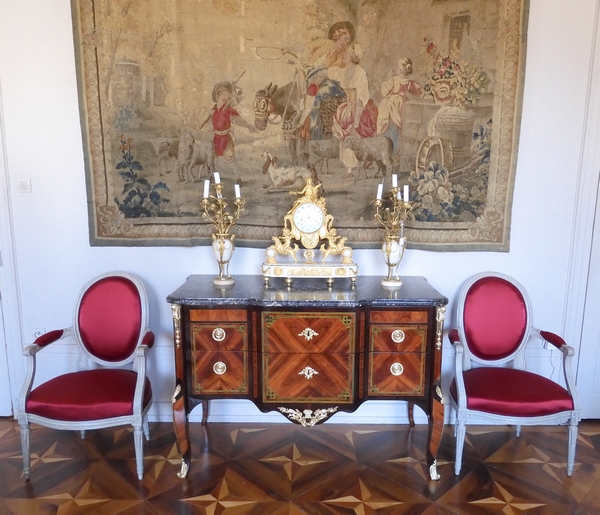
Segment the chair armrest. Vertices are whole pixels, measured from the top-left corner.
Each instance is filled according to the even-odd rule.
[[[155,342],[155,336],[153,332],[151,330],[147,329],[142,339],[142,345],[147,346],[147,348],[152,348]]]
[[[25,404],[33,385],[36,369],[36,354],[41,350],[53,343],[73,333],[72,326],[71,328],[50,331],[40,336],[31,344],[26,346],[23,350],[23,355],[27,357],[26,364],[26,376],[17,403],[17,415],[25,412]]]
[[[573,398],[576,411],[580,412],[580,403],[577,390],[575,386],[575,380],[573,374],[572,364],[575,354],[575,349],[566,343],[563,338],[556,334],[549,331],[540,330],[536,328],[532,328],[532,332],[535,334],[545,342],[544,346],[547,348],[547,343],[552,345],[561,352],[562,356],[563,376],[564,376],[565,386]]]
[[[23,354],[27,356],[33,356],[43,348],[71,334],[72,332],[72,328],[54,330],[47,332],[40,336],[31,344],[27,346],[23,349]]]
[[[563,346],[567,345],[563,338],[553,332],[541,330],[534,328],[533,327],[532,332],[536,333],[538,337],[547,342],[551,344],[558,349],[561,349]]]
[[[566,343],[563,338],[556,334],[549,331],[540,330],[536,328],[532,328],[532,332],[538,335],[545,343],[546,349],[548,342],[561,352],[563,356],[563,361],[565,376],[570,375],[571,362],[575,353],[575,349]],[[567,385],[569,382],[567,379]]]
[[[450,341],[451,344],[454,345],[459,342],[460,342],[460,338],[458,329],[456,328],[452,328],[448,333],[448,337]]]
[[[33,343],[42,347],[48,345],[62,338],[70,333],[69,329],[62,329],[50,331],[38,337]]]

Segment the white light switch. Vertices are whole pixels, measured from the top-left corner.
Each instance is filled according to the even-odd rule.
[[[24,179],[19,181],[17,184],[17,190],[20,192],[27,193],[31,193],[32,190],[31,185],[31,179]]]

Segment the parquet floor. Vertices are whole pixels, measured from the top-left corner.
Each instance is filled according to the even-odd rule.
[[[89,431],[83,441],[77,432],[61,432],[35,426],[31,429],[32,469],[30,482],[23,478],[18,424],[11,419],[0,419],[0,514],[156,514],[263,515],[338,514],[373,515],[428,514],[600,514],[600,422],[581,423],[574,475],[568,479],[565,472],[566,428],[525,428],[517,439],[512,428],[471,428],[468,433],[461,476],[453,475],[453,429],[447,426],[438,458],[438,470],[443,478],[437,482],[428,481],[425,459],[426,426],[358,426],[326,424],[307,429],[291,424],[208,424],[205,431],[200,424],[190,424],[194,456],[188,478],[182,480],[176,477],[180,464],[171,423],[150,423],[151,439],[145,446],[145,475],[143,481],[136,480],[132,436],[129,429]]]

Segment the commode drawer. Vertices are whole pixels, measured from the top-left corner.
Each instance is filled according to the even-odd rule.
[[[387,396],[420,396],[424,394],[426,376],[427,352],[427,329],[428,313],[424,311],[373,311],[371,315],[371,321],[369,339],[368,374],[368,397]]]
[[[262,367],[263,379],[262,402],[267,403],[296,402],[327,403],[354,403],[355,343],[356,314],[352,313],[274,312],[262,313]]]
[[[248,393],[249,389],[248,374],[248,333],[247,316],[245,310],[190,310],[190,325],[192,386],[194,394],[233,394]]]

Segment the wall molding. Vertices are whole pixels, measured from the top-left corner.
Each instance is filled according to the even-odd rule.
[[[596,0],[592,48],[590,59],[590,71],[587,88],[588,92],[584,119],[582,143],[578,171],[577,189],[575,198],[573,224],[571,235],[571,253],[569,261],[563,323],[563,334],[567,342],[575,348],[578,356],[577,377],[578,384],[580,378],[579,373],[585,357],[582,347],[582,341],[586,301],[590,271],[595,217],[599,199],[600,165],[600,91],[598,87],[600,80],[600,0]],[[586,414],[584,409],[584,419]]]
[[[0,313],[3,317],[3,324],[0,324],[0,330],[5,329],[0,336],[0,352],[6,353],[6,362],[8,382],[8,390],[12,407],[6,406],[3,399],[1,416],[8,416],[15,413],[16,403],[24,377],[23,359],[21,353],[23,346],[21,319],[21,303],[19,294],[16,253],[14,244],[9,175],[6,148],[1,83],[0,86],[0,245],[2,261],[0,266],[1,308]],[[3,358],[0,363],[4,367]],[[0,369],[1,374],[6,372]]]

